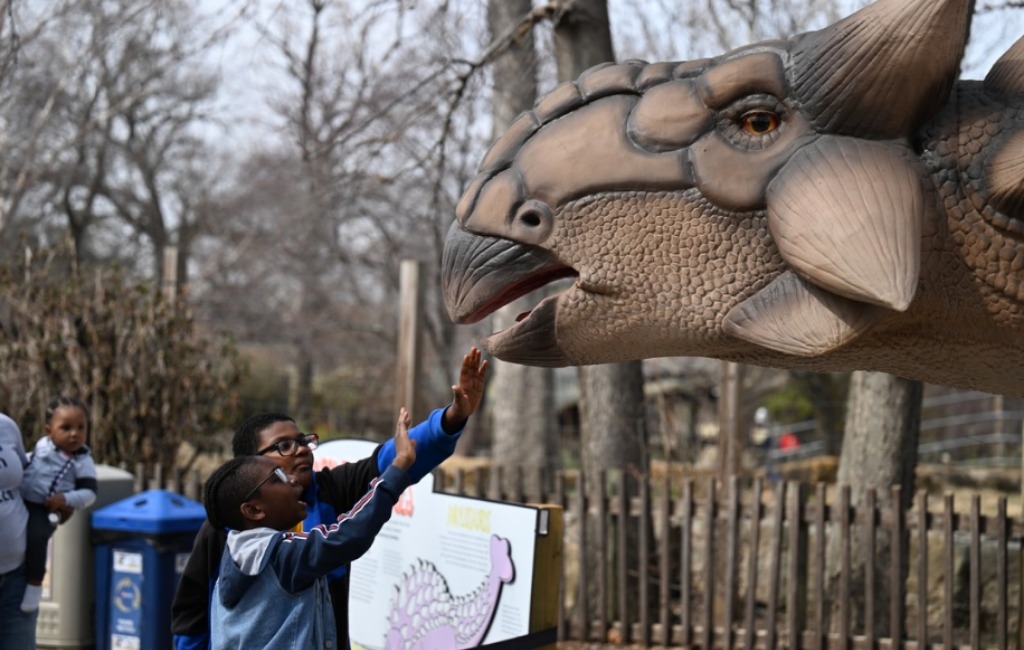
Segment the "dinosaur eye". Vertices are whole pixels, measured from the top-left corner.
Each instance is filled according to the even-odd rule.
[[[773,132],[779,127],[780,121],[780,117],[775,113],[767,111],[758,110],[745,113],[741,116],[741,126],[746,133],[753,135],[764,135]]]

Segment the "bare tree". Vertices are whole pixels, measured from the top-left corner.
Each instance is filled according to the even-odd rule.
[[[441,245],[470,164],[477,160],[483,145],[442,143],[460,90],[460,120],[475,108],[468,96],[479,84],[459,85],[451,55],[452,15],[440,9],[410,12],[400,3],[351,3],[312,0],[274,5],[273,20],[257,21],[259,59],[270,83],[262,88],[277,135],[252,148],[244,165],[231,173],[220,224],[201,244],[203,261],[210,264],[196,285],[210,313],[223,314],[255,342],[282,342],[289,348],[288,363],[296,368],[296,414],[303,417],[322,395],[315,384],[333,375],[364,398],[349,400],[335,392],[330,399],[348,403],[355,430],[389,430],[391,417],[385,408],[393,382],[399,259],[417,259],[434,272],[427,277],[428,401],[447,400],[455,331],[436,298]],[[240,298],[255,293],[267,297],[264,304]],[[230,254],[217,257],[226,243]]]
[[[189,4],[182,2],[98,2],[94,0],[65,0],[56,6],[57,12],[26,17],[35,21],[31,37],[21,39],[20,61],[14,68],[5,98],[14,118],[8,122],[8,140],[29,143],[17,146],[18,173],[7,173],[8,218],[17,219],[20,212],[36,221],[42,215],[55,225],[63,221],[75,242],[78,259],[119,257],[129,265],[141,253],[149,256],[153,276],[162,276],[163,249],[174,241],[175,230],[186,236],[179,241],[181,270],[186,269],[188,233],[195,231],[199,217],[196,196],[205,179],[200,165],[206,153],[197,128],[207,119],[206,111],[216,85],[213,76],[202,73],[201,57],[214,37],[204,38]],[[37,199],[28,206],[22,201],[31,190]]]
[[[590,481],[585,484],[591,503],[597,498],[601,470],[620,470],[620,489],[631,493],[635,488],[633,478],[647,470],[646,445],[647,430],[645,414],[642,361],[623,363],[581,367],[579,371],[580,391],[580,430],[582,475]],[[556,14],[554,26],[555,52],[559,81],[575,80],[586,69],[614,59],[606,0],[586,0],[560,5],[563,11]],[[596,549],[588,549],[588,567],[597,567],[602,559],[596,556]],[[627,531],[631,539],[628,548],[636,548],[639,531]],[[636,594],[632,594],[628,601],[637,602]],[[625,618],[626,612],[620,612],[620,617]],[[591,599],[597,594],[587,594]]]
[[[492,381],[493,391],[501,397],[493,403],[493,439],[491,456],[495,467],[509,468],[520,466],[543,468],[552,462],[556,425],[554,410],[554,374],[552,369],[532,367],[495,361]],[[505,52],[495,58],[491,64],[493,116],[494,137],[506,130],[520,113],[532,107],[537,95],[536,56],[532,29],[522,30]],[[488,21],[493,40],[516,27],[531,11],[531,0],[488,0]],[[514,323],[519,314],[532,308],[532,298],[528,297],[514,302],[495,314],[495,328],[502,329]],[[505,475],[507,489],[514,477],[510,472]]]

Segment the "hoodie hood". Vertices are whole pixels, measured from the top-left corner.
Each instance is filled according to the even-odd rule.
[[[226,607],[234,607],[248,591],[264,567],[270,555],[269,550],[272,544],[281,538],[281,532],[270,528],[263,527],[244,531],[230,531],[226,543],[227,553],[222,560],[221,573],[218,583],[220,603]]]

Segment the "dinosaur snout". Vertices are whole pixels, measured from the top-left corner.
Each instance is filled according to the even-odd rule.
[[[461,218],[463,228],[474,233],[508,239],[530,245],[540,245],[550,236],[555,222],[553,211],[546,201],[535,198],[524,200],[525,193],[518,175],[512,170],[505,170],[485,183],[472,207]]]

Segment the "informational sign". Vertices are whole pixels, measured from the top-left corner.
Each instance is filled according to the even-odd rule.
[[[533,507],[474,498],[435,493],[433,477],[429,475],[404,492],[389,521],[381,531],[369,552],[352,565],[349,610],[352,650],[396,650],[413,647],[446,650],[475,647],[528,635],[536,537],[543,526],[543,511]],[[320,446],[316,453],[317,470],[370,456],[376,444],[365,441],[331,441]]]

